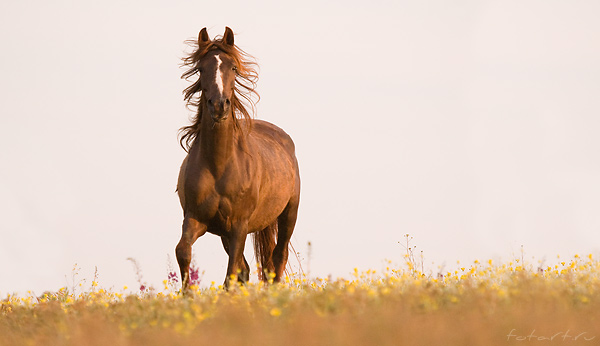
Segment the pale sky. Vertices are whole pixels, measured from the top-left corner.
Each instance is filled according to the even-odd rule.
[[[293,242],[311,276],[347,276],[355,268],[381,270],[386,260],[402,264],[404,234],[411,234],[418,251],[424,252],[426,271],[448,270],[478,259],[510,260],[521,255],[521,244],[530,263],[555,263],[557,254],[567,258],[576,254],[600,253],[600,44],[599,1],[337,1],[267,2],[233,1],[106,1],[5,1],[0,4],[0,297],[13,292],[56,290],[69,284],[75,262],[88,286],[97,267],[101,287],[137,286],[129,256],[140,262],[144,280],[160,289],[168,274],[168,256],[175,267],[174,249],[180,237],[182,214],[175,190],[178,171],[185,154],[178,144],[177,130],[187,124],[191,112],[186,110],[181,91],[189,84],[181,79],[180,59],[187,49],[183,42],[207,26],[211,39],[229,25],[235,33],[236,44],[257,58],[260,68],[258,117],[283,127],[295,140],[302,178],[300,213]],[[207,233],[192,247],[197,265],[205,272],[204,283],[224,281],[227,259],[218,238]],[[246,256],[254,263],[250,246]],[[307,243],[313,243],[309,257]]]

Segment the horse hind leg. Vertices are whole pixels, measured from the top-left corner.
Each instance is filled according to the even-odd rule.
[[[264,229],[253,234],[254,240],[254,248],[256,257],[261,267],[258,275],[260,280],[266,281],[270,278],[267,276],[275,271],[272,258],[274,247],[275,249],[275,238],[277,234],[278,226],[277,220]]]
[[[182,236],[176,248],[176,256],[180,269],[182,280],[182,292],[184,292],[188,289],[189,283],[189,267],[192,255],[192,245],[199,237],[206,233],[207,228],[206,225],[193,218],[185,217],[182,228]]]
[[[289,253],[289,243],[296,223],[298,206],[298,199],[290,201],[284,210],[279,216],[277,221],[278,225],[277,244],[273,252],[273,263],[275,271],[275,276],[274,281],[277,282],[281,281],[287,262]]]

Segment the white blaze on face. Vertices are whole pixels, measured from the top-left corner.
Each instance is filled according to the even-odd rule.
[[[215,77],[215,81],[219,90],[220,96],[222,96],[224,87],[223,86],[223,77],[220,68],[222,61],[218,55],[215,55],[215,57],[217,61],[217,65]]]

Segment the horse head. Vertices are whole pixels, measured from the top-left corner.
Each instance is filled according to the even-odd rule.
[[[238,66],[235,61],[227,51],[234,46],[234,34],[230,28],[226,27],[222,40],[218,45],[213,43],[209,37],[206,28],[201,30],[198,39],[199,50],[206,50],[206,54],[201,57],[196,64],[196,68],[199,74],[200,85],[205,101],[206,110],[215,124],[225,120],[232,115],[232,102]]]
[[[194,82],[184,90],[184,97],[189,106],[196,108],[196,114],[193,119],[193,124],[182,128],[180,142],[183,148],[188,150],[200,131],[202,123],[212,128],[217,124],[222,123],[233,124],[234,129],[241,130],[239,119],[244,118],[247,130],[251,127],[254,107],[259,98],[258,94],[255,89],[258,77],[256,64],[252,56],[246,53],[234,44],[234,35],[232,30],[227,27],[223,36],[210,40],[206,27],[201,30],[197,39],[187,41],[195,50],[183,59],[183,66],[188,67],[181,77]],[[202,121],[203,117],[206,121]]]

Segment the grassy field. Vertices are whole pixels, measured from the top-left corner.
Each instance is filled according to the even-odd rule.
[[[0,311],[0,345],[282,345],[523,345],[600,345],[600,263],[590,256],[576,257],[542,268],[536,265],[523,265],[517,261],[501,264],[477,261],[466,268],[435,277],[423,275],[409,262],[407,267],[400,269],[389,268],[382,272],[355,270],[350,279],[325,280],[293,277],[278,285],[250,284],[236,287],[228,292],[215,285],[201,289],[195,288],[189,298],[177,294],[175,282],[166,280],[163,291],[145,289],[136,294],[103,290],[93,281],[88,291],[74,295],[66,288],[38,297],[3,296]]]

